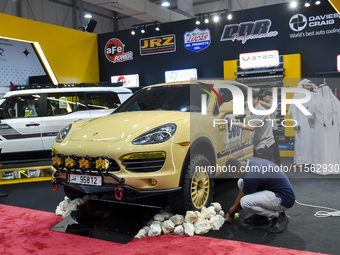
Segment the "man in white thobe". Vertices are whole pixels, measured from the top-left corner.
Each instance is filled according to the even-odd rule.
[[[308,164],[306,165],[313,164],[313,148],[312,144],[313,140],[313,131],[309,125],[307,116],[294,104],[290,105],[288,114],[292,114],[292,119],[296,121],[298,125],[294,127],[295,133],[294,158],[294,162],[297,166]],[[298,84],[298,88],[302,88],[310,90],[312,86],[312,82],[306,79],[302,79]],[[305,94],[301,93],[295,93],[293,98],[297,99],[305,97]],[[310,105],[311,100],[302,105],[309,111]]]
[[[321,86],[317,89],[317,97],[311,101],[309,112],[313,115],[308,116],[309,122],[313,128],[313,147],[314,167],[313,172],[321,175],[336,174],[340,174],[340,141],[339,137],[340,125],[340,102],[334,95],[329,87],[327,85]]]

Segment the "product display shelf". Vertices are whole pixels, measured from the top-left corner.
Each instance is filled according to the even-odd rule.
[[[36,166],[28,167],[12,168],[0,169],[0,185],[9,184],[28,182],[47,181],[52,179],[51,172],[51,166],[49,165],[47,166]]]

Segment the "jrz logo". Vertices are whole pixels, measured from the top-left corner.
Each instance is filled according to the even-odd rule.
[[[289,25],[292,30],[297,32],[303,30],[307,25],[307,19],[304,15],[300,14],[295,14],[297,15],[292,16],[289,22]]]
[[[243,45],[245,43],[250,39],[258,39],[263,38],[274,37],[278,35],[278,31],[270,31],[271,24],[271,20],[267,19],[262,19],[264,20],[258,20],[254,22],[253,21],[240,23],[241,24],[234,24],[226,25],[224,28],[220,41],[227,41],[229,40],[234,42],[235,40],[240,41],[241,41]]]
[[[140,39],[140,55],[160,54],[161,53],[175,52],[176,50],[176,43],[175,36],[176,35],[173,34],[169,35],[154,37]]]
[[[124,49],[125,45],[118,39],[116,38],[112,38],[106,43],[105,48],[105,52],[104,53],[107,59],[112,62],[114,63],[118,62],[122,62],[133,59],[133,52],[131,51],[124,53]]]

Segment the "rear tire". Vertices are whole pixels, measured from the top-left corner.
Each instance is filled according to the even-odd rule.
[[[192,156],[192,157],[187,167],[186,166],[186,171],[182,185],[182,190],[178,192],[169,194],[168,197],[169,204],[174,213],[179,213],[184,214],[188,211],[197,211],[201,210],[203,206],[207,207],[210,206],[213,197],[214,189],[214,181],[211,177],[213,176],[205,171],[203,167],[212,166],[206,156],[200,154],[196,154]],[[196,167],[200,167],[200,171],[196,171]]]

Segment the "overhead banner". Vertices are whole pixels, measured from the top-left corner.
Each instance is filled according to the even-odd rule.
[[[140,45],[140,54],[141,56],[145,55],[156,54],[167,53],[176,51],[176,43],[175,36],[176,35],[172,34],[171,35],[167,35],[155,37],[144,38],[140,39],[139,43]]]
[[[190,32],[186,32],[184,35],[184,42],[185,48],[192,51],[197,52],[201,51],[205,49],[210,45],[211,41],[211,39],[210,30],[208,29],[203,30],[196,28],[196,29]]]
[[[278,66],[279,64],[279,54],[277,50],[273,50],[269,51],[265,51],[249,53],[243,53],[239,55],[239,64],[241,69],[250,69],[254,68],[271,67]]]

